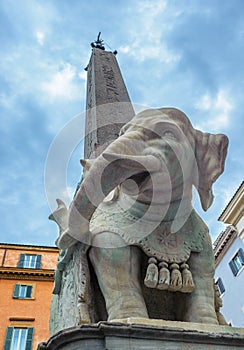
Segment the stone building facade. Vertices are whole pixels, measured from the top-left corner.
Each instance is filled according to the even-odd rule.
[[[244,201],[244,181],[240,186],[218,219],[229,226],[220,234],[214,244],[214,250],[216,262],[216,269],[215,276],[223,303],[222,312],[227,322],[231,325],[237,327],[244,327],[244,296],[243,294],[244,280]]]

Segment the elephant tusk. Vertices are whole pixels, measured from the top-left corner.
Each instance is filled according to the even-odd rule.
[[[58,206],[56,210],[52,213],[49,215],[48,219],[56,222],[56,223],[58,222],[60,217],[63,216],[67,215],[68,210],[64,202],[60,199],[56,199],[56,201]]]
[[[53,221],[58,225],[59,229],[59,235],[61,236],[68,226],[68,210],[65,204],[62,200],[58,199],[56,199],[56,201],[58,205],[57,209],[52,213],[50,214],[48,218]]]
[[[88,171],[88,169],[89,171],[91,167],[94,162],[94,158],[93,160],[85,159],[80,159],[80,163],[84,169]]]

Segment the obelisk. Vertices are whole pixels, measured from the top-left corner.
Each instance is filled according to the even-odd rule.
[[[116,51],[113,52],[105,51],[105,49],[99,33],[97,40],[91,44],[93,48],[90,60],[88,66],[86,67],[87,73],[86,123],[86,133],[84,151],[84,158],[93,158],[99,155],[106,147],[110,143],[118,137],[120,128],[134,116],[134,111],[119,67],[116,58]]]

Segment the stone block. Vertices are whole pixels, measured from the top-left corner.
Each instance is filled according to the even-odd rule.
[[[112,322],[100,322],[96,324],[83,325],[62,330],[53,336],[45,343],[39,344],[38,350],[135,350],[153,350],[157,349],[178,350],[204,350],[208,349],[215,350],[231,350],[244,349],[244,329],[227,326],[220,326],[192,323],[130,318],[125,320],[119,320]]]

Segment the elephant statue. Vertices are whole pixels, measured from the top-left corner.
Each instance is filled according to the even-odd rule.
[[[88,259],[94,272],[105,303],[108,321],[131,317],[168,319],[167,315],[170,304],[172,320],[212,324],[221,324],[219,308],[216,312],[216,295],[214,283],[215,264],[211,241],[207,227],[192,207],[192,187],[195,187],[199,195],[202,208],[206,211],[211,205],[213,200],[212,185],[223,171],[228,145],[228,139],[225,135],[205,133],[194,129],[190,121],[182,111],[174,108],[163,108],[159,109],[149,109],[139,113],[128,123],[122,127],[119,137],[107,147],[103,153],[94,160],[81,160],[82,165],[85,169],[85,175],[68,210],[60,201],[58,210],[53,213],[51,218],[60,225],[60,235],[55,244],[64,251],[68,251],[78,240],[85,246]]]

